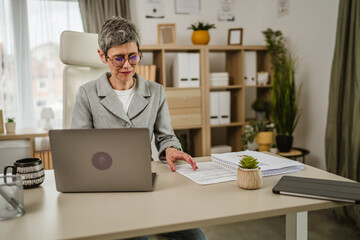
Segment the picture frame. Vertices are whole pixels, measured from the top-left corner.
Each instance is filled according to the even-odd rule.
[[[4,133],[4,121],[3,116],[3,112],[0,108],[0,133]]]
[[[241,28],[232,28],[228,30],[228,45],[242,45],[243,33],[243,29]]]
[[[169,23],[167,24],[159,24],[157,25],[158,39],[158,45],[175,45],[176,43],[176,24],[174,23]]]

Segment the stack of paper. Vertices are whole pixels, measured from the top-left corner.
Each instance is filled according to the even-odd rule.
[[[262,172],[263,176],[268,176],[275,175],[292,172],[299,171],[303,169],[303,164],[299,162],[281,157],[276,156],[255,151],[243,151],[241,152],[235,152],[220,154],[211,154],[212,160],[218,161],[224,163],[226,163],[237,168],[240,161],[244,156],[251,156],[257,159]]]
[[[156,80],[156,65],[139,65],[138,68],[137,73],[145,79],[148,80],[155,82]]]
[[[269,176],[293,172],[299,171],[303,169],[303,164],[299,162],[268,154],[252,151],[244,151],[240,152],[233,152],[221,154],[211,154],[212,162],[203,162],[197,163],[198,169],[194,172],[189,164],[176,165],[176,171],[195,182],[202,185],[212,184],[217,183],[236,180],[238,165],[242,157],[247,156],[252,156],[256,158],[260,164],[261,171],[264,177]]]
[[[229,84],[229,76],[228,72],[213,72],[215,73],[210,73],[209,77],[210,85],[211,86],[228,86]]]

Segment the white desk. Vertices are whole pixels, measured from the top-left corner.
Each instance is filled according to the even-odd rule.
[[[266,177],[261,189],[255,190],[243,190],[238,188],[235,181],[225,183],[203,186],[197,184],[177,173],[171,172],[167,166],[159,162],[153,162],[152,169],[158,173],[154,192],[120,193],[98,193],[64,194],[56,192],[53,171],[46,171],[46,178],[41,188],[25,190],[25,215],[19,218],[0,222],[0,239],[67,239],[71,238],[88,239],[115,239],[146,235],[198,227],[216,225],[282,215],[287,215],[287,239],[307,239],[307,211],[343,206],[343,204],[328,201],[278,195],[272,193],[272,188],[282,176]],[[343,178],[306,165],[304,170],[290,175],[342,180]],[[209,158],[196,158],[196,161],[209,160]]]

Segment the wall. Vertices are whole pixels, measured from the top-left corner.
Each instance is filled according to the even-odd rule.
[[[289,0],[289,14],[282,17],[277,17],[277,0],[234,0],[235,22],[221,22],[217,20],[218,0],[201,0],[201,13],[194,15],[179,15],[174,13],[174,1],[164,0],[165,14],[165,19],[151,19],[145,18],[146,6],[146,0],[131,0],[131,13],[133,22],[139,27],[143,44],[157,44],[157,23],[176,23],[177,39],[177,44],[191,44],[191,30],[186,30],[189,25],[199,20],[215,23],[217,28],[210,30],[211,39],[209,44],[227,44],[228,28],[244,28],[243,45],[264,44],[261,31],[269,27],[282,30],[288,42],[290,47],[298,58],[297,81],[302,84],[302,92],[300,102],[302,113],[299,123],[294,134],[294,145],[308,149],[312,152],[306,159],[307,163],[325,169],[325,132],[327,115],[330,75],[335,39],[338,4],[339,0]]]
[[[306,159],[308,163],[317,167],[325,168],[325,137],[331,68],[335,43],[336,26],[337,22],[338,0],[319,0],[315,1],[309,0],[290,0],[289,15],[278,18],[276,14],[276,4],[277,0],[270,1],[261,1],[262,6],[260,9],[262,17],[262,26],[282,30],[288,41],[290,47],[298,58],[298,65],[297,79],[302,85],[302,89],[300,101],[301,117],[294,134],[294,145],[303,147],[311,151],[310,156]]]

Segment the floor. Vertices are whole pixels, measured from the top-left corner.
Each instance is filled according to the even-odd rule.
[[[279,239],[285,239],[285,216],[269,218],[249,221],[209,227],[204,227],[203,229],[207,236],[208,240],[239,240],[243,239],[250,240],[259,240],[264,239],[268,240]],[[342,224],[337,220],[335,215],[331,209],[322,210],[309,212],[308,219],[308,240],[353,240],[360,239],[360,229],[348,223],[346,224]]]

